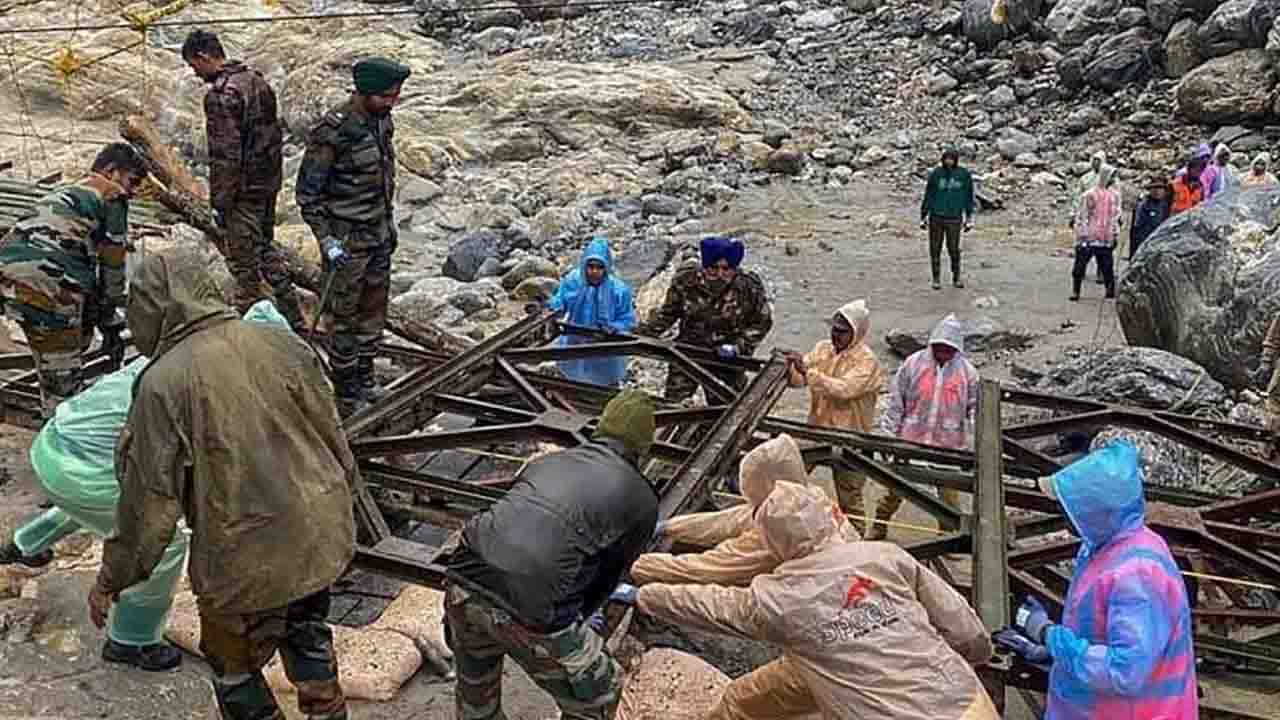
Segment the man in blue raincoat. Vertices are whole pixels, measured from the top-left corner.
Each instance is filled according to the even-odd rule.
[[[1046,720],[1195,720],[1199,713],[1190,610],[1185,585],[1165,541],[1145,525],[1142,479],[1136,447],[1120,441],[1096,451],[1040,482],[1043,490],[1061,503],[1081,543],[1065,602],[1062,624],[1052,622],[1039,600],[1029,596],[1015,616],[1015,627],[996,634],[995,641],[1037,664],[1051,664]]]
[[[632,292],[625,282],[614,276],[612,254],[607,240],[598,236],[592,239],[581,256],[579,267],[564,277],[556,293],[546,305],[550,310],[566,314],[568,323],[614,333],[628,333],[636,326],[636,318]],[[625,376],[628,359],[624,356],[567,360],[558,362],[560,369],[572,380],[612,386],[620,385]],[[560,337],[558,342],[562,346],[593,342],[592,337],[566,334]]]

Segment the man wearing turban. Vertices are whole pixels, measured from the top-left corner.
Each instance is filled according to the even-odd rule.
[[[360,407],[374,389],[373,360],[386,320],[391,262],[398,240],[392,209],[395,192],[395,159],[391,113],[411,69],[389,59],[376,57],[358,61],[353,68],[354,91],[350,98],[328,112],[311,133],[297,181],[297,200],[303,216],[320,244],[326,273],[334,328],[330,357],[339,410],[345,417]]]
[[[676,342],[713,348],[720,357],[728,360],[752,354],[772,328],[771,308],[764,283],[756,273],[739,269],[746,250],[741,241],[721,236],[710,236],[700,241],[701,267],[686,265],[676,272],[661,308],[636,330],[638,334],[655,336],[662,335],[678,323]],[[695,379],[677,371],[674,364],[669,371],[665,394],[668,400],[679,402],[693,396],[699,384]],[[745,387],[745,374],[739,370],[723,370],[715,372],[725,382],[738,388]]]

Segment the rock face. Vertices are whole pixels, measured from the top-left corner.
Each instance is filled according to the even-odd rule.
[[[1008,17],[1005,25],[998,25],[991,21],[991,10],[994,0],[965,0],[962,18],[962,26],[965,37],[983,49],[990,49],[1009,36],[1028,31],[1040,17],[1043,5],[1042,0],[1031,0],[1010,2],[1008,6]]]
[[[1267,53],[1260,49],[1247,49],[1209,60],[1186,75],[1177,88],[1177,103],[1179,112],[1190,121],[1204,123],[1221,124],[1239,121],[1255,121],[1265,117],[1270,110],[1269,97],[1276,84],[1276,71]]]
[[[1110,403],[1190,413],[1202,410],[1222,411],[1228,399],[1224,386],[1209,375],[1206,369],[1187,359],[1166,351],[1143,347],[1082,349],[1074,360],[1060,365],[1049,372],[1036,388],[1042,391],[1089,398]]]
[[[1261,48],[1266,45],[1268,33],[1280,11],[1280,6],[1273,0],[1227,0],[1213,12],[1198,30],[1197,34],[1200,51],[1205,57],[1216,57],[1249,48]]]
[[[1076,46],[1084,43],[1092,37],[1109,34],[1117,28],[1117,14],[1124,4],[1121,0],[1059,0],[1044,23],[1059,42],[1067,46]]]
[[[1039,336],[1032,331],[1024,328],[1006,328],[990,318],[984,316],[963,321],[965,329],[964,344],[967,353],[1025,349]],[[929,331],[916,332],[895,328],[887,332],[884,339],[894,354],[904,358],[927,346]]]
[[[1200,54],[1197,36],[1198,26],[1194,20],[1184,19],[1177,22],[1169,32],[1165,41],[1165,70],[1168,75],[1175,78],[1181,78],[1200,64],[1203,60]]]
[[[1192,18],[1198,21],[1204,20],[1221,4],[1221,0],[1146,0],[1146,6],[1147,14],[1152,26],[1159,32],[1167,32],[1175,23],[1184,18]]]
[[[1275,207],[1280,201],[1280,190],[1231,191],[1209,204],[1171,218],[1145,242],[1120,282],[1117,312],[1126,338],[1131,345],[1159,348],[1181,355],[1205,367],[1214,379],[1233,387],[1245,387],[1249,370],[1256,366],[1262,338],[1272,317],[1280,310],[1280,237],[1272,231],[1276,223]]]
[[[501,250],[501,240],[495,233],[488,231],[481,231],[467,235],[454,243],[450,250],[442,270],[443,276],[463,282],[471,282],[475,280],[486,259],[499,257]]]

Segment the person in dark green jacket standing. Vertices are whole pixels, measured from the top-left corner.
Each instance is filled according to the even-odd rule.
[[[941,253],[944,237],[950,262],[953,286],[957,288],[965,287],[961,277],[960,235],[962,230],[966,231],[972,230],[975,205],[974,185],[970,171],[958,165],[959,153],[954,149],[947,149],[942,156],[941,164],[930,173],[921,207],[921,226],[928,229],[933,290],[940,289],[940,269]]]

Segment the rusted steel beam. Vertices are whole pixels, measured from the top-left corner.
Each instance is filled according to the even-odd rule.
[[[1004,436],[1016,440],[1023,440],[1052,435],[1072,430],[1099,428],[1114,423],[1115,413],[1111,408],[1016,424],[1004,428]]]
[[[703,436],[691,455],[676,471],[672,478],[660,489],[659,518],[666,519],[703,505],[712,489],[711,483],[731,466],[748,437],[786,389],[787,365],[780,355],[775,354],[764,368]]]
[[[1030,548],[1018,549],[1008,553],[1008,566],[1012,569],[1024,569],[1074,558],[1081,544],[1078,538],[1047,543]]]
[[[962,554],[972,552],[972,535],[967,531],[959,531],[933,538],[904,545],[903,548],[917,559],[922,561],[948,554]]]
[[[350,441],[351,449],[356,458],[378,457],[386,455],[420,453],[528,440],[543,436],[545,430],[538,422],[525,422],[429,433],[421,433],[385,437],[365,438]]]
[[[1220,501],[1201,510],[1201,516],[1207,521],[1245,520],[1269,512],[1280,510],[1280,487],[1238,498],[1234,498]]]
[[[871,479],[889,488],[909,502],[923,510],[938,521],[945,530],[955,530],[961,527],[963,516],[961,512],[935,496],[916,487],[898,474],[897,469],[901,466],[884,464],[860,454],[841,449],[837,462],[853,472],[864,473]]]

